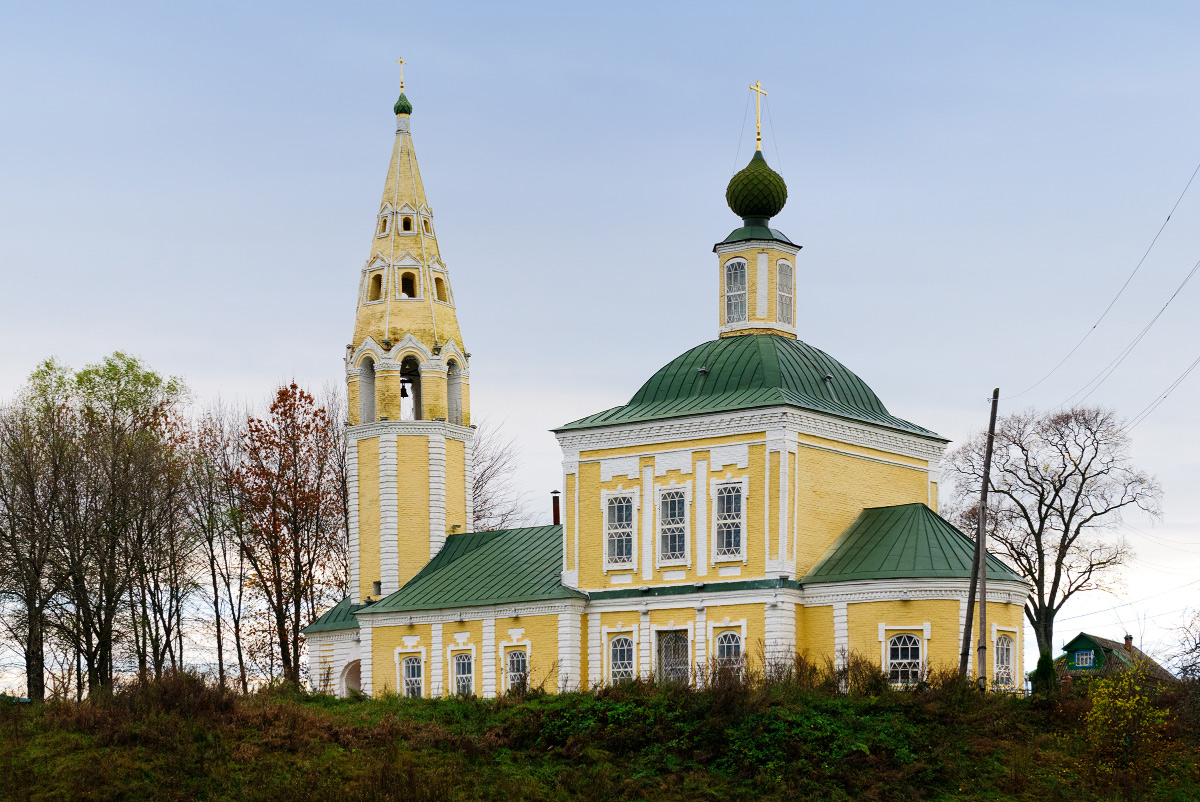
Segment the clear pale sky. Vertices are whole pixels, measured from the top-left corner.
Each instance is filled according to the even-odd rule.
[[[860,373],[894,413],[958,440],[986,423],[986,397],[997,384],[1007,396],[1036,382],[1087,331],[1138,262],[1200,160],[1200,7],[1193,3],[1030,3],[646,4],[286,3],[8,4],[0,31],[0,397],[11,396],[38,361],[54,354],[76,367],[122,348],[187,381],[198,397],[262,399],[281,381],[337,382],[393,137],[398,55],[404,56],[416,147],[472,359],[472,411],[504,424],[524,447],[522,482],[540,506],[562,479],[550,427],[625,401],[662,363],[716,334],[716,269],[711,246],[739,224],[723,203],[724,184],[753,152],[753,115],[746,83],[760,79],[769,93],[764,153],[789,182],[789,203],[774,224],[804,247],[798,262],[800,336]],[[1157,524],[1131,517],[1126,533],[1137,554],[1119,595],[1089,594],[1067,604],[1057,629],[1060,643],[1081,629],[1118,639],[1128,629],[1149,652],[1164,653],[1186,606],[1197,606],[1200,579],[1199,369],[1134,434],[1134,458],[1163,481],[1166,516]],[[1000,410],[1054,407],[1092,379],[1151,318],[1200,256],[1200,183],[1197,179],[1129,288],[1081,349],[1053,377]],[[1127,361],[1088,399],[1132,417],[1200,355],[1199,281],[1185,287]]]

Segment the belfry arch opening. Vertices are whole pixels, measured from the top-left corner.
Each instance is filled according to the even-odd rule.
[[[383,295],[383,273],[375,273],[369,278],[367,301],[378,301],[382,299]]]
[[[463,425],[462,394],[462,374],[460,366],[456,360],[451,359],[447,365],[447,394],[448,422],[458,425]]]
[[[401,277],[401,296],[407,298],[417,298],[416,283],[416,277],[415,273],[409,272],[404,272]]]
[[[402,218],[402,230],[406,232],[411,232],[413,229],[413,222],[411,217],[406,216]]]
[[[371,356],[366,356],[360,364],[358,387],[359,395],[359,423],[371,423],[375,421],[376,415],[375,386],[375,363]]]
[[[422,420],[421,380],[420,364],[416,357],[409,355],[402,360],[400,373],[401,383],[401,420]]]
[[[434,277],[436,299],[441,302],[448,302],[449,299],[444,279],[440,277]]]

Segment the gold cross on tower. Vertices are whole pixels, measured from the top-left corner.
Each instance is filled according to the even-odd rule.
[[[404,89],[403,71],[403,67],[405,63],[404,59],[401,57],[394,62],[400,65],[400,87],[402,94]]]
[[[757,81],[753,84],[749,85],[749,89],[756,92],[756,150],[761,151],[761,98],[768,93],[761,88],[761,81]]]

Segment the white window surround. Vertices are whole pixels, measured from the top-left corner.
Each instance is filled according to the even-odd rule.
[[[1074,652],[1074,662],[1077,667],[1092,667],[1094,664],[1094,650],[1079,650]]]
[[[619,681],[632,680],[638,676],[638,644],[631,636],[619,634],[609,638],[608,645],[609,683],[614,684]],[[619,662],[616,658],[619,654],[621,658]]]
[[[692,481],[681,483],[672,482],[667,485],[656,485],[655,490],[655,559],[656,567],[675,566],[683,566],[692,567],[692,557],[691,517],[692,510]],[[662,501],[664,493],[672,493],[680,491],[683,495],[684,513],[682,522],[684,543],[684,557],[675,559],[664,559],[662,544]]]
[[[454,660],[455,655],[470,653],[472,670],[471,676],[472,680],[472,693],[474,693],[474,680],[475,676],[474,667],[476,663],[476,645],[468,644],[465,637],[460,639],[459,635],[464,635],[468,633],[454,633],[455,642],[445,648],[446,662],[446,674],[447,680],[445,684],[448,690],[449,695],[456,695],[457,687]]]
[[[504,686],[507,691],[512,691],[517,684],[525,688],[529,687],[530,676],[528,652],[525,648],[515,647],[510,649],[505,653],[504,664]],[[519,664],[520,671],[513,671],[515,664]]]
[[[460,651],[454,655],[451,663],[453,671],[452,675],[455,695],[469,695],[474,694],[475,661],[473,652]]]
[[[395,213],[394,230],[397,235],[410,236],[416,236],[418,233],[418,215],[409,208],[403,208]],[[404,230],[402,222],[404,218],[408,218],[412,221],[411,230]]]
[[[614,626],[603,626],[599,628],[600,633],[601,657],[601,670],[600,674],[604,682],[611,684],[611,641],[615,638],[621,636],[629,637],[633,642],[633,669],[635,677],[639,675],[638,659],[639,655],[639,634],[638,625],[628,625],[620,623]]]
[[[1015,628],[1000,628],[993,625],[991,649],[992,657],[992,668],[991,683],[1000,687],[1009,688],[1016,687],[1016,671],[1017,645]],[[1007,648],[1007,665],[1002,665],[1000,647],[1005,640]],[[999,682],[1002,671],[1008,674],[1004,682]]]
[[[650,671],[652,675],[658,669],[657,646],[657,636],[660,631],[677,631],[687,629],[689,655],[695,655],[695,621],[677,624],[672,620],[665,625],[651,625],[649,629],[654,648],[651,649],[651,660]],[[694,669],[693,665],[690,670]]]
[[[747,322],[749,318],[748,274],[748,262],[743,257],[735,257],[726,261],[722,267],[722,316],[724,325],[728,325]]]
[[[453,306],[453,296],[448,278],[445,272],[436,270],[432,271],[434,281],[433,285],[435,289],[433,300],[437,303],[447,306]],[[447,300],[443,301],[437,298],[436,291],[436,279],[441,278],[445,287]]]
[[[525,652],[527,663],[527,671],[532,665],[531,661],[532,645],[530,640],[524,638],[525,628],[512,628],[507,630],[510,639],[497,644],[498,656],[501,667],[503,687],[507,689],[510,685],[508,674],[507,652],[511,651],[520,650]]]
[[[418,657],[422,665],[422,697],[428,697],[428,681],[424,667],[426,663],[426,649],[422,647],[416,648],[419,638],[410,636],[404,638],[405,645],[394,650],[394,658],[396,674],[396,694],[405,695],[405,691],[403,671],[403,662],[406,657]]]
[[[607,574],[611,571],[636,571],[638,554],[638,524],[640,508],[640,487],[633,487],[626,489],[621,484],[616,490],[601,490],[601,512],[603,547],[603,559],[604,573]],[[610,498],[631,496],[632,502],[632,533],[631,558],[629,562],[611,563],[609,557],[608,504]]]
[[[921,644],[921,659],[924,664],[927,658],[931,633],[931,623],[903,625],[891,625],[880,621],[878,634],[881,651],[881,669],[884,673],[888,673],[889,660],[888,655],[888,644],[891,637],[897,634],[912,634],[922,638]]]
[[[726,632],[737,632],[740,636],[744,657],[745,653],[745,646],[747,639],[747,623],[746,619],[731,620],[728,616],[721,621],[710,620],[706,622],[707,631],[706,644],[706,655],[716,656],[715,646],[717,637]]]
[[[394,282],[395,290],[395,301],[419,301],[424,300],[423,273],[420,264],[394,264],[395,278]],[[411,298],[402,295],[402,278],[404,273],[413,273],[415,277],[415,288],[416,296]]]
[[[889,636],[887,641],[888,661],[884,669],[893,685],[906,685],[922,678],[926,661],[921,639],[915,633],[903,632]],[[893,671],[897,676],[892,678]]]
[[[393,211],[390,204],[386,204],[377,216],[377,221],[376,238],[382,238],[386,237],[391,233],[394,226],[392,222]]]
[[[715,566],[720,563],[739,562],[746,564],[748,560],[748,537],[747,533],[749,490],[749,476],[735,477],[727,475],[723,477],[713,477],[709,481],[710,517],[709,548],[710,564]],[[718,489],[724,486],[739,486],[741,490],[741,531],[740,554],[732,555],[717,555],[718,509]]]

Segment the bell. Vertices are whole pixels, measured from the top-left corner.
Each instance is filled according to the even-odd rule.
[[[402,384],[400,396],[403,398],[409,398],[408,388],[407,390],[407,384]]]

